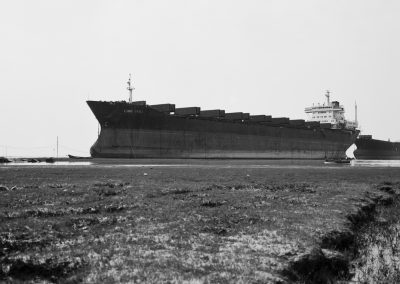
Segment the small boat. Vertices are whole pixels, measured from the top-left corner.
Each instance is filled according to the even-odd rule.
[[[92,157],[86,157],[76,156],[68,154],[68,157],[71,159],[92,159]]]
[[[55,162],[54,158],[50,157],[51,158],[48,158],[44,161],[47,163],[55,163]]]
[[[350,164],[351,160],[352,159],[326,159],[324,163],[326,164],[330,164],[334,163],[339,164]]]

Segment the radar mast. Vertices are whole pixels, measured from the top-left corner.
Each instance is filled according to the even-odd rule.
[[[127,83],[128,85],[127,89],[129,92],[129,103],[132,103],[132,93],[135,88],[132,86],[131,79],[131,74],[129,74],[129,79]]]
[[[327,90],[325,95],[327,99],[327,104],[329,107],[330,103],[330,92],[331,91]]]
[[[355,123],[358,125],[357,110],[357,104],[355,100]]]

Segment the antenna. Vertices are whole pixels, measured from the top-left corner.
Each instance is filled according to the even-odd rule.
[[[355,123],[358,124],[357,117],[357,104],[355,100]]]
[[[136,88],[132,87],[131,82],[131,74],[129,74],[129,79],[127,83],[128,85],[127,89],[129,92],[129,103],[132,103],[132,91]]]
[[[330,103],[330,92],[331,91],[327,90],[325,95],[327,99],[327,104],[329,107]]]

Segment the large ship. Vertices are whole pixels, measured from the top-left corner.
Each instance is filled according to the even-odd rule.
[[[357,139],[355,143],[357,148],[354,152],[354,154],[357,159],[374,160],[400,160],[400,142],[393,142],[381,140],[373,139],[371,135],[360,135]]]
[[[128,82],[129,101],[108,102],[104,101],[86,101],[100,124],[100,132],[97,140],[90,150],[92,157],[115,158],[199,158],[206,159],[210,158],[223,159],[238,158],[249,159],[253,158],[262,159],[340,159],[345,157],[345,152],[355,140],[359,132],[354,123],[349,122],[344,119],[344,109],[337,101],[331,102],[327,93],[327,104],[310,107],[305,109],[306,113],[311,114],[310,122],[300,119],[291,120],[285,117],[272,117],[268,115],[251,115],[247,113],[238,112],[228,113],[221,109],[207,110],[202,110],[198,107],[176,108],[174,104],[147,105],[145,101],[132,101],[132,92],[131,77]]]

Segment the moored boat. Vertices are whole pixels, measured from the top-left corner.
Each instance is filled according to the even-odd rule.
[[[360,135],[355,142],[357,148],[354,152],[354,154],[357,159],[370,160],[400,160],[400,142],[393,142],[375,139],[372,138],[372,135]]]

